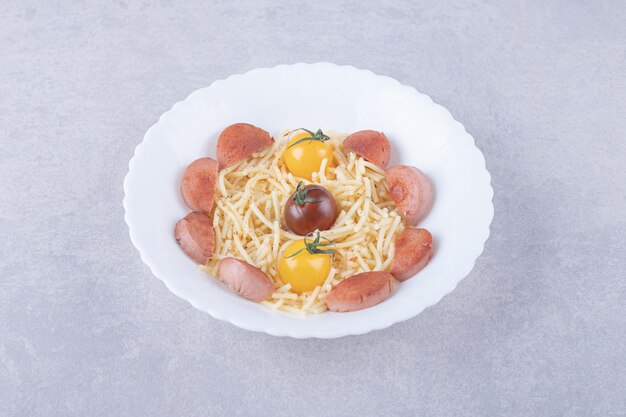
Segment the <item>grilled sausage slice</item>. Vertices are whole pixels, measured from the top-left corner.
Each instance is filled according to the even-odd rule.
[[[363,130],[354,133],[348,136],[343,143],[345,149],[353,152],[362,157],[368,161],[384,170],[387,166],[390,159],[391,149],[390,143],[386,136],[381,132],[370,130]]]
[[[221,259],[219,266],[219,278],[231,288],[235,292],[246,299],[258,302],[270,297],[274,290],[274,287],[269,277],[262,271],[246,262],[232,257]]]
[[[433,191],[431,183],[427,176],[421,171],[414,167],[403,165],[397,165],[386,170],[386,176],[388,183],[391,197],[396,204],[399,213],[409,224],[416,225],[427,215],[431,208],[433,199]]]
[[[189,165],[184,173],[181,186],[181,190],[184,201],[192,210],[210,213],[213,207],[219,167],[218,162],[211,158],[205,157],[196,160]]]
[[[200,264],[206,264],[209,259],[212,255],[214,250],[215,235],[211,220],[206,213],[198,212],[191,212],[182,219],[177,222],[174,233],[177,242],[184,252],[195,261]]]
[[[366,272],[354,275],[341,282],[328,293],[325,300],[330,311],[339,312],[345,312],[361,310],[375,305],[387,299],[394,291],[398,282],[389,272],[379,271],[377,272]]]
[[[428,230],[420,228],[406,228],[400,235],[395,243],[395,249],[390,272],[398,281],[402,282],[412,277],[425,267],[431,258],[433,253],[432,236]]]
[[[216,154],[219,165],[222,169],[241,161],[251,155],[252,153],[257,152],[272,144],[273,140],[267,131],[247,123],[236,123],[225,128],[218,137]]]

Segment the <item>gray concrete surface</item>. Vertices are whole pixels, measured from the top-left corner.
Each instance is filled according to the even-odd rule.
[[[626,3],[619,1],[448,1],[430,2],[374,1],[333,2],[129,1],[93,2],[0,0],[0,416],[568,416],[626,416]],[[348,63],[396,78],[432,96],[465,125],[483,151],[493,178],[496,212],[490,239],[473,272],[443,301],[412,320],[361,337],[299,341],[246,332],[193,309],[153,278],[129,241],[122,210],[122,183],[132,151],[162,112],[194,90],[235,72],[297,61]]]

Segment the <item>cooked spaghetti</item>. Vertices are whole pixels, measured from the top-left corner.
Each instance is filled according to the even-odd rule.
[[[404,228],[401,218],[390,195],[384,172],[376,166],[342,147],[343,136],[331,135],[330,142],[334,145],[333,161],[324,160],[318,172],[313,174],[312,182],[292,175],[284,164],[283,155],[288,139],[288,131],[271,146],[247,159],[220,171],[218,176],[213,223],[215,234],[215,250],[207,265],[200,267],[213,276],[217,276],[219,261],[227,257],[239,258],[259,268],[269,276],[276,288],[271,298],[261,302],[266,306],[302,315],[327,311],[324,298],[331,289],[344,279],[361,272],[389,270],[393,258],[396,238]],[[322,237],[333,242],[333,266],[324,283],[310,291],[299,294],[290,290],[291,286],[282,282],[278,272],[278,261],[285,248],[294,241],[304,238],[288,231],[282,219],[282,208],[300,181],[319,184],[332,193],[338,204],[340,212],[332,228],[321,232]]]

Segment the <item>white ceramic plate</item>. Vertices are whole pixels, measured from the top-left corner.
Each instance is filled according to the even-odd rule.
[[[143,141],[136,149],[124,182],[125,219],[129,227],[131,240],[150,269],[174,293],[199,309],[242,328],[278,336],[331,338],[366,333],[413,317],[448,294],[471,270],[489,235],[489,226],[493,217],[492,190],[483,155],[460,123],[454,120],[448,111],[425,95],[388,77],[376,75],[369,71],[326,63],[300,64],[253,70],[243,75],[235,75],[194,92],[163,115],[146,133]],[[392,143],[392,164],[401,163],[417,166],[432,179],[436,195],[432,211],[420,226],[429,229],[434,236],[435,254],[429,265],[415,277],[401,284],[394,295],[379,305],[362,311],[347,313],[327,313],[301,318],[278,312],[236,296],[217,280],[207,276],[178,247],[173,236],[174,224],[189,211],[180,194],[181,176],[186,166],[196,158],[215,155],[216,139],[222,128],[236,122],[249,122],[277,135],[281,129],[297,127],[320,128],[345,133],[366,129],[383,131]]]

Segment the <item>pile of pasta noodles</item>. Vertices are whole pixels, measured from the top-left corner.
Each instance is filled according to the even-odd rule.
[[[241,162],[220,171],[216,191],[216,204],[213,215],[213,225],[215,232],[215,251],[207,265],[201,267],[211,275],[217,276],[219,261],[226,257],[237,257],[259,268],[269,276],[276,288],[271,298],[262,302],[272,309],[278,309],[301,315],[327,311],[324,298],[331,289],[344,279],[361,272],[389,270],[394,254],[394,242],[404,226],[390,196],[384,173],[380,168],[343,149],[343,136],[329,135],[334,148],[333,161],[323,160],[319,173],[313,173],[313,182],[292,176],[286,167],[282,157],[287,144],[287,132],[270,147]],[[311,291],[300,294],[291,291],[290,285],[282,282],[278,273],[278,261],[284,249],[292,242],[304,238],[288,231],[282,219],[284,206],[299,182],[319,184],[332,193],[341,211],[332,229],[321,232],[321,236],[334,242],[333,266],[324,283]]]

